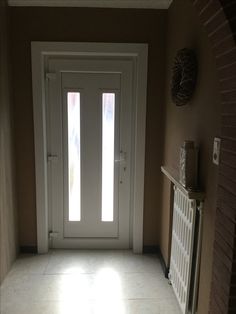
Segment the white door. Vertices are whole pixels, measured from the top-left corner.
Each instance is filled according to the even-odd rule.
[[[131,135],[132,125],[132,73],[133,67],[131,61],[109,60],[66,60],[50,59],[48,65],[48,98],[47,125],[48,165],[49,224],[51,232],[51,246],[59,248],[128,248],[130,244],[130,170],[132,139]]]

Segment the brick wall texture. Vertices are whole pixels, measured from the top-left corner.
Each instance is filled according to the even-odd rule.
[[[221,136],[222,140],[221,153],[221,162],[219,168],[219,174],[216,219],[212,281],[209,314],[236,314],[236,41],[236,0],[190,0],[197,11],[201,22],[205,28],[212,46],[216,61],[220,84],[221,102]]]

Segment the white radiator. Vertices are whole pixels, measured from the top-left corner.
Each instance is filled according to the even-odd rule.
[[[174,196],[173,216],[172,237],[171,253],[170,266],[169,278],[174,290],[176,296],[183,314],[187,314],[189,310],[189,301],[192,263],[194,243],[195,226],[196,218],[197,202],[193,199],[189,199],[187,195],[182,192],[178,187],[175,187]]]

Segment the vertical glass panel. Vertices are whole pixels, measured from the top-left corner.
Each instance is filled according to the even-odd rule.
[[[69,221],[81,221],[81,164],[80,159],[81,155],[80,136],[80,92],[68,92],[67,97],[68,126],[68,168],[69,202]]]
[[[113,221],[114,194],[114,157],[115,123],[115,93],[103,93],[102,96],[102,221]]]

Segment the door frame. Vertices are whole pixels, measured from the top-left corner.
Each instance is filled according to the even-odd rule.
[[[133,100],[134,109],[133,116],[133,140],[134,144],[133,151],[133,173],[131,177],[131,209],[132,215],[131,219],[132,225],[132,248],[134,253],[142,253],[143,247],[143,223],[144,201],[145,140],[146,122],[146,101],[147,79],[148,51],[148,44],[112,43],[86,43],[52,42],[31,42],[32,64],[33,111],[34,117],[35,166],[36,186],[36,203],[37,225],[37,247],[38,253],[47,253],[49,248],[48,223],[48,215],[47,154],[46,111],[46,81],[49,74],[47,72],[47,61],[48,57],[105,57],[109,57],[123,59],[131,59],[134,65]]]

